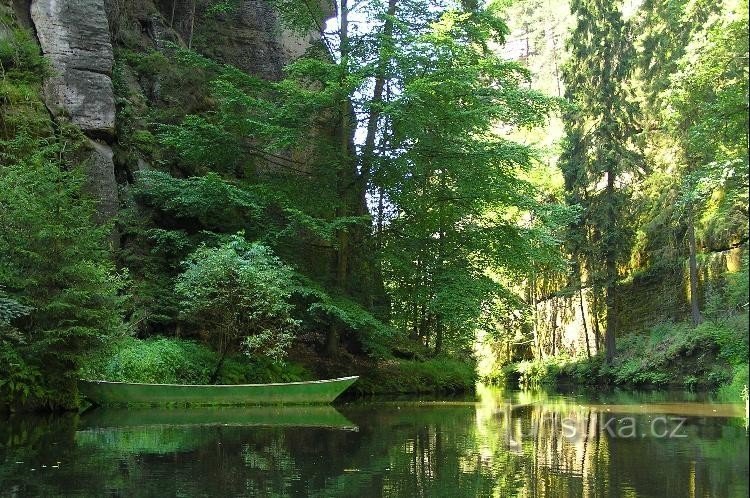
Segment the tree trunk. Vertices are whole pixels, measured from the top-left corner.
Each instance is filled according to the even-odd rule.
[[[340,335],[339,324],[337,323],[332,323],[328,329],[328,333],[326,339],[325,350],[327,357],[332,357],[336,355],[338,351]]]
[[[382,251],[383,245],[383,241],[382,239],[383,235],[384,213],[384,189],[381,187],[379,190],[378,202],[377,211],[377,233],[378,249]]]
[[[197,0],[193,0],[192,5],[191,21],[190,28],[188,43],[188,49],[191,50],[192,48],[192,43],[194,31],[194,26]]]
[[[176,5],[177,0],[173,0],[172,3],[171,15],[170,20],[170,28],[174,28],[175,13]]]
[[[366,210],[366,194],[371,176],[374,157],[375,145],[380,113],[379,106],[382,104],[386,78],[387,65],[389,57],[386,44],[391,44],[393,35],[393,24],[392,17],[396,14],[397,0],[388,0],[387,18],[384,23],[383,34],[380,44],[380,51],[378,64],[376,71],[372,102],[367,124],[365,140],[362,150],[362,157],[360,175],[360,206]]]
[[[616,261],[616,251],[611,239],[616,226],[614,208],[610,205],[608,208],[608,225],[606,229],[609,233],[602,234],[607,238],[604,249],[606,288],[605,302],[606,306],[605,354],[606,363],[611,364],[614,358],[616,345],[615,340],[617,318],[616,313],[617,272]],[[612,203],[614,198],[614,187],[615,173],[610,169],[607,173],[607,180],[606,195]]]
[[[592,358],[591,357],[591,349],[590,345],[588,327],[587,327],[585,310],[584,305],[584,300],[582,290],[582,284],[579,278],[579,288],[578,292],[579,296],[579,300],[583,329],[585,337],[586,350],[588,359]]]
[[[210,380],[210,384],[215,384],[217,381],[222,368],[226,358],[228,352],[228,348],[222,348],[223,350],[221,353],[219,360],[211,376]]]
[[[702,316],[700,311],[698,289],[697,247],[696,242],[694,224],[692,218],[692,212],[689,212],[688,229],[687,234],[689,246],[689,276],[690,292],[691,314],[692,322],[695,327],[702,322]]]
[[[616,311],[616,282],[607,283],[605,302],[606,302],[606,318],[605,341],[606,364],[611,364],[614,358],[616,345],[615,339],[617,318]],[[609,269],[613,266],[609,261],[607,265]]]
[[[341,115],[340,158],[340,163],[337,180],[337,187],[340,206],[337,213],[337,217],[346,217],[348,213],[348,186],[351,180],[348,176],[349,170],[347,164],[349,160],[350,117],[349,99],[343,99],[340,111]],[[340,294],[345,294],[347,289],[348,258],[349,248],[349,235],[346,227],[338,230],[337,238],[338,246],[336,256],[336,285]],[[345,76],[348,75],[349,42],[348,35],[348,9],[347,0],[340,0],[340,39],[341,61]],[[328,356],[334,356],[338,350],[340,335],[339,324],[333,323],[328,331],[325,349]]]
[[[593,318],[592,322],[595,341],[597,352],[601,350],[602,346],[602,340],[598,317],[599,307],[598,291],[596,288],[592,288],[592,300]]]
[[[530,294],[533,311],[532,330],[534,349],[534,356],[538,359],[542,357],[539,337],[538,324],[538,305],[536,289],[537,282],[535,268],[532,271],[532,276]]]
[[[441,354],[443,349],[444,333],[442,321],[438,318],[435,325],[436,336],[435,341],[434,356],[437,356]]]

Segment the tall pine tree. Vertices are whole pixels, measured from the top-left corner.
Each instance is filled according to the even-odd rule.
[[[630,23],[623,18],[619,2],[605,2],[598,0],[573,0],[570,9],[577,21],[568,43],[570,57],[563,74],[567,97],[577,105],[577,111],[567,114],[566,149],[561,162],[569,195],[569,202],[578,204],[582,210],[580,221],[571,227],[570,236],[573,260],[579,265],[582,257],[586,259],[585,265],[589,270],[588,279],[595,289],[604,291],[606,311],[605,345],[607,362],[611,362],[615,351],[618,263],[627,252],[629,237],[624,217],[628,202],[628,185],[638,164],[638,155],[632,142],[637,130],[635,119],[637,110],[627,84],[636,63]]]

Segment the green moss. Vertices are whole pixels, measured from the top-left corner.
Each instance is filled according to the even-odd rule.
[[[0,23],[5,34],[0,39],[0,140],[9,141],[2,147],[7,148],[20,145],[17,139],[21,133],[33,138],[51,135],[52,125],[49,114],[42,101],[40,93],[43,78],[49,74],[48,62],[42,57],[38,46],[29,32],[14,25],[11,19],[4,15],[0,15]],[[0,153],[20,155],[34,151],[38,144],[26,150],[0,150]]]
[[[34,82],[40,82],[49,72],[49,66],[46,60],[42,57],[39,47],[29,31],[13,25],[9,19],[0,18],[0,22],[5,28],[6,34],[0,38],[0,75],[17,81]]]

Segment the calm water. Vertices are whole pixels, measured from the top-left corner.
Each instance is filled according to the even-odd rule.
[[[0,421],[0,496],[354,496],[445,497],[498,496],[613,496],[748,497],[748,441],[743,406],[713,404],[697,395],[667,393],[586,395],[504,392],[480,387],[478,400],[423,401],[413,400],[351,402],[336,407],[166,410],[93,410],[81,416],[19,417]]]

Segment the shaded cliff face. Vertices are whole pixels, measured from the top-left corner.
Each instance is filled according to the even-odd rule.
[[[89,139],[89,151],[86,165],[90,192],[98,201],[100,219],[104,221],[116,215],[119,202],[115,166],[122,148],[111,149],[111,145],[126,142],[128,137],[117,136],[116,93],[113,87],[112,75],[118,43],[138,43],[143,50],[162,50],[166,42],[187,46],[217,61],[234,65],[253,75],[272,80],[281,79],[283,67],[295,58],[301,56],[319,37],[318,33],[300,36],[283,29],[275,12],[265,0],[245,0],[237,2],[228,12],[214,12],[210,8],[214,2],[207,0],[132,0],[124,3],[110,0],[14,0],[13,6],[19,18],[32,25],[45,57],[50,61],[52,73],[44,83],[44,97],[47,107],[56,120],[68,121],[80,128]],[[159,99],[159,82],[155,80],[153,88],[145,88],[143,94]]]
[[[45,83],[45,96],[48,106],[54,115],[67,114],[73,123],[89,134],[112,134],[115,123],[115,105],[111,77],[113,62],[113,52],[103,0],[65,2],[57,0],[34,0],[31,5],[31,17],[43,52],[50,62],[53,74]]]
[[[304,54],[320,37],[319,33],[311,32],[306,35],[298,35],[284,28],[279,21],[279,17],[267,0],[244,0],[233,2],[227,11],[216,12],[210,8],[216,3],[209,0],[157,0],[155,4],[167,25],[177,32],[184,43],[200,53],[215,60],[235,66],[253,75],[272,80],[280,79],[285,65]],[[331,17],[335,12],[329,0],[322,0],[320,6],[324,17]],[[325,22],[321,19],[320,26]]]
[[[617,305],[618,323],[618,337],[634,332],[645,331],[657,324],[683,321],[690,318],[690,292],[688,268],[686,261],[682,268],[675,268],[672,272],[663,270],[652,273],[646,273],[619,285]],[[581,294],[576,293],[571,296],[557,296],[542,300],[536,306],[536,316],[538,333],[545,356],[554,353],[584,354],[588,346],[592,354],[598,352],[597,335],[600,341],[604,332],[603,297],[598,298],[599,311],[595,307],[597,300],[590,288],[584,288]],[[703,309],[710,289],[723,287],[727,272],[732,273],[740,271],[742,255],[748,250],[746,245],[728,250],[705,254],[699,265],[699,298]],[[590,337],[587,345],[586,331]]]

